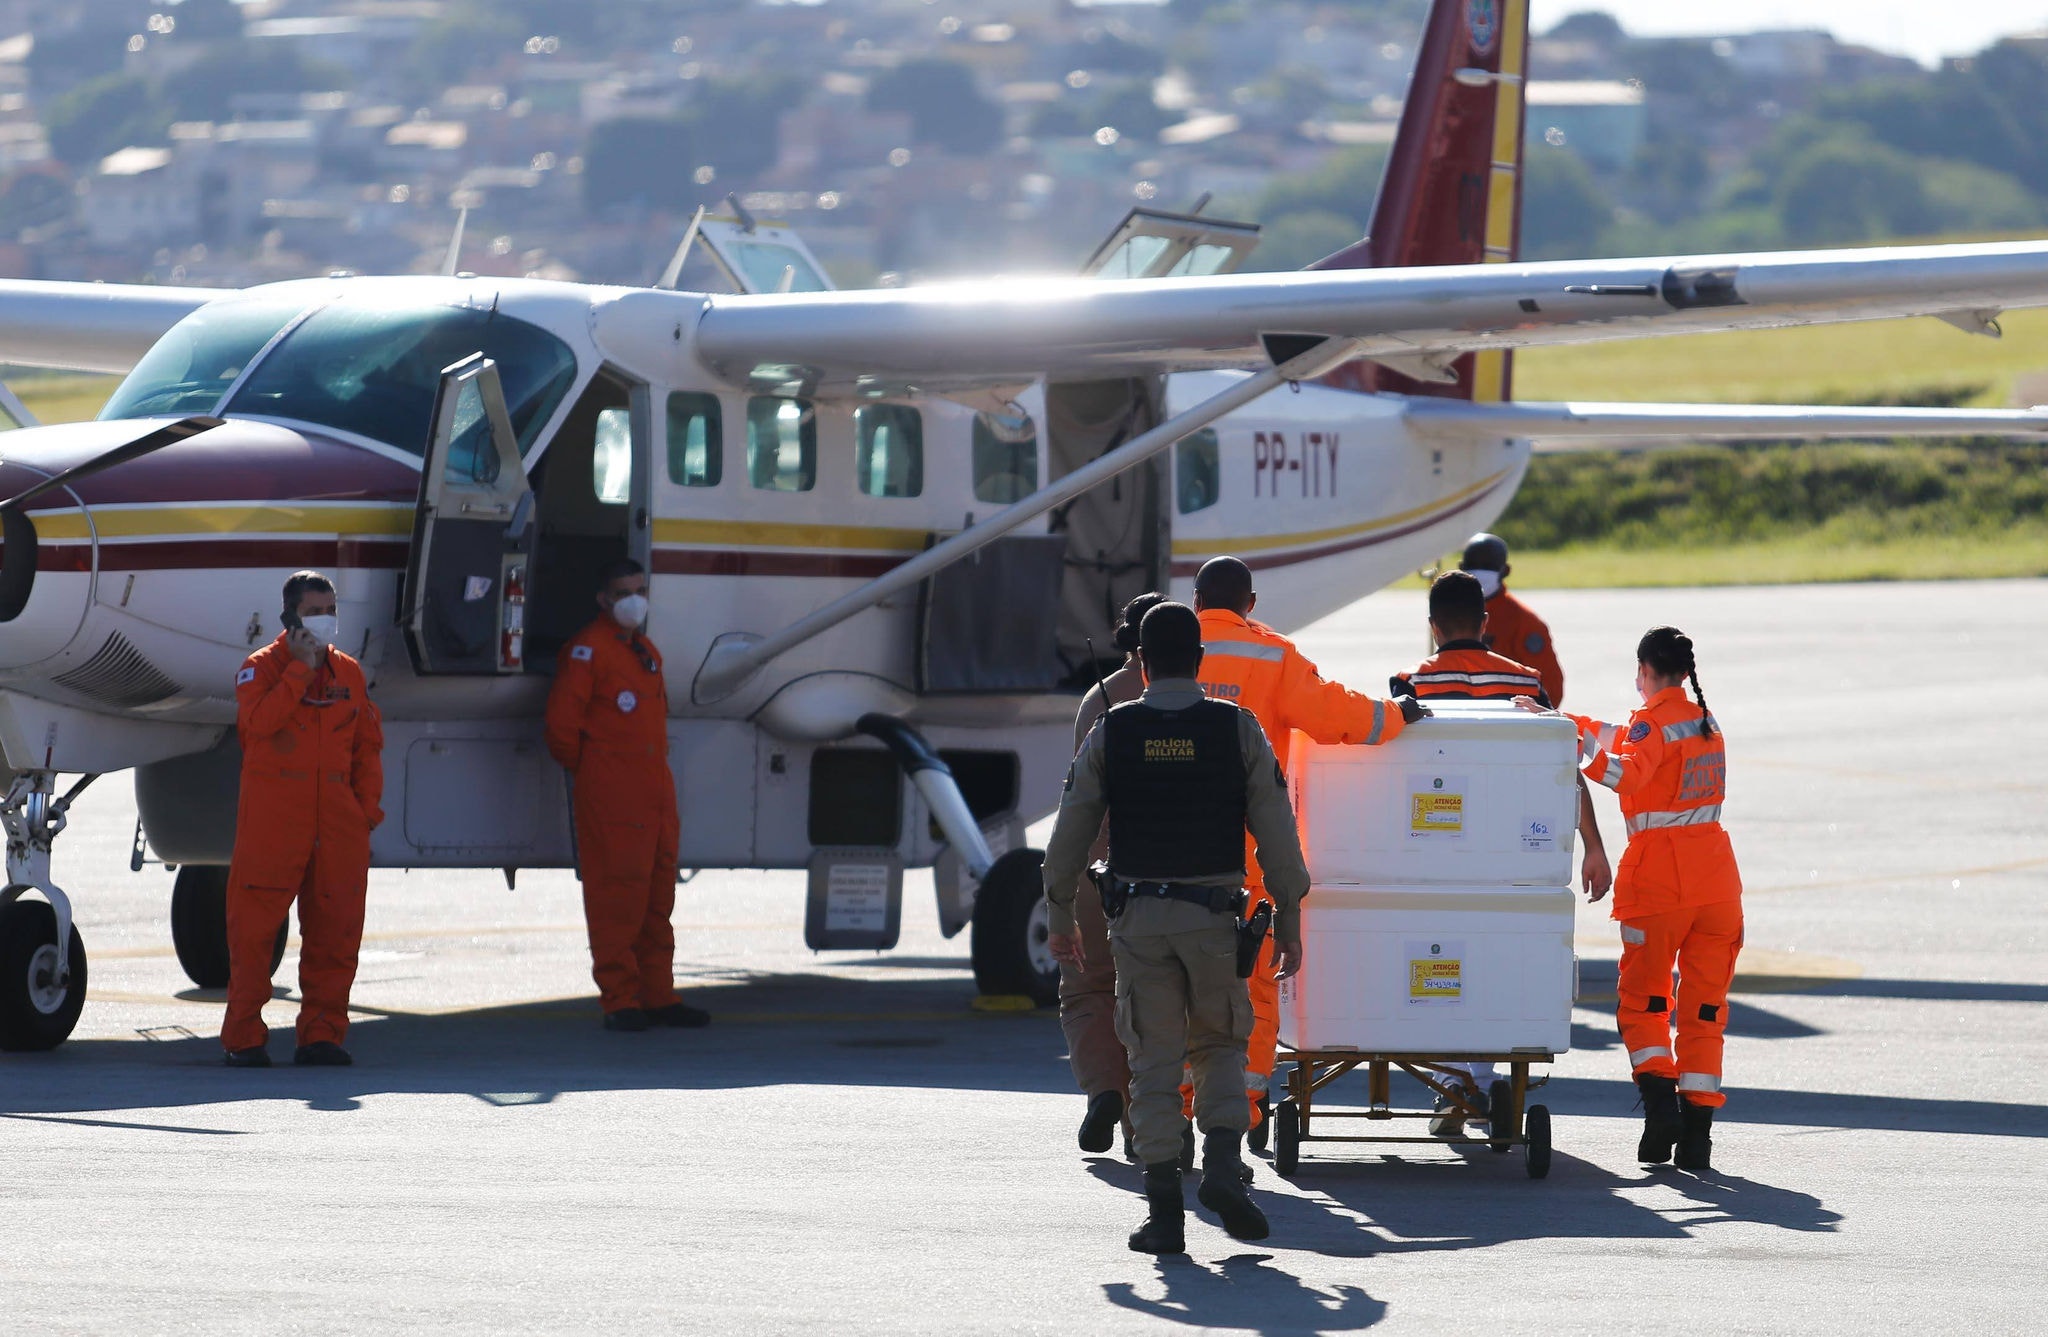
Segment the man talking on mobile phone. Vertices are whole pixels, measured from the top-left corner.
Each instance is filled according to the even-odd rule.
[[[364,920],[370,833],[382,820],[382,723],[358,661],[333,646],[340,634],[334,585],[319,572],[299,571],[283,585],[283,630],[275,640],[247,658],[236,678],[237,728],[243,756],[235,842],[226,897],[231,981],[221,1039],[229,1067],[270,1067],[262,1005],[270,999],[273,950],[295,899],[300,909],[300,1003],[295,1064],[344,1067],[353,1061],[343,1045]]]

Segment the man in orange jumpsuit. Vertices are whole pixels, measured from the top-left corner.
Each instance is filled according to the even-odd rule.
[[[318,572],[300,571],[283,586],[283,633],[245,660],[236,680],[237,730],[243,754],[236,827],[226,906],[231,978],[221,1038],[228,1066],[270,1067],[262,1006],[270,999],[273,950],[296,898],[302,937],[295,1064],[344,1067],[353,1061],[342,1043],[348,1031],[348,999],[356,971],[365,911],[370,832],[382,821],[381,721],[358,661],[331,646],[338,633],[334,585]]]
[[[573,778],[574,818],[588,937],[607,1030],[639,1032],[654,1024],[691,1028],[708,1024],[709,1015],[678,1000],[673,981],[674,938],[671,922],[677,880],[679,824],[674,782],[667,758],[667,702],[660,653],[643,632],[648,611],[647,576],[639,563],[621,559],[602,570],[597,598],[601,614],[562,649],[545,717],[548,750]]]
[[[1561,709],[1565,684],[1548,626],[1532,611],[1504,587],[1511,570],[1506,542],[1491,533],[1474,534],[1464,550],[1459,567],[1479,580],[1486,599],[1487,628],[1483,638],[1486,647],[1536,669],[1552,707]]]
[[[1250,569],[1240,559],[1225,556],[1207,561],[1195,577],[1195,603],[1203,633],[1202,686],[1210,696],[1249,710],[1260,722],[1283,773],[1288,765],[1292,731],[1301,730],[1315,742],[1376,745],[1394,739],[1408,723],[1428,713],[1411,695],[1390,703],[1326,681],[1289,640],[1249,616],[1257,602]],[[1246,1076],[1255,1130],[1263,1125],[1267,1090],[1276,1060],[1278,1020],[1277,959],[1270,939],[1262,950],[1249,985],[1255,1020],[1247,1051]],[[1266,895],[1256,856],[1247,848],[1248,916]]]
[[[1660,626],[1639,642],[1637,688],[1645,703],[1620,727],[1576,715],[1586,778],[1617,790],[1630,836],[1615,882],[1613,916],[1620,924],[1622,943],[1616,1019],[1646,1111],[1638,1158],[1648,1164],[1672,1160],[1682,1169],[1710,1169],[1712,1112],[1723,1105],[1722,1072],[1728,996],[1743,938],[1742,885],[1732,847],[1720,820],[1726,789],[1726,757],[1723,733],[1703,702],[1692,641],[1674,628]],[[1698,705],[1685,696],[1689,679]],[[1673,998],[1673,965],[1679,979]]]
[[[1453,571],[1438,575],[1429,592],[1429,628],[1437,652],[1410,671],[1389,681],[1393,694],[1429,699],[1500,700],[1530,697],[1547,706],[1549,699],[1536,669],[1488,650],[1483,639],[1489,618],[1482,584],[1471,572]],[[1593,901],[1605,896],[1612,882],[1612,873],[1585,781],[1580,778],[1577,828],[1583,849],[1582,882]],[[1472,1083],[1463,1103],[1440,1097],[1429,1128],[1433,1135],[1452,1137],[1462,1132],[1468,1107],[1484,1111],[1497,1066],[1490,1062],[1462,1064]]]

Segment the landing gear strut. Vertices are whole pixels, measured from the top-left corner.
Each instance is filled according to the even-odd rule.
[[[73,923],[71,901],[50,879],[51,845],[65,827],[69,805],[98,775],[87,775],[60,797],[54,797],[55,774],[46,770],[16,773],[0,804],[0,823],[6,835],[6,884],[0,890],[0,1051],[52,1050],[70,1036],[81,1014],[87,986],[87,956]],[[22,900],[28,892],[39,893],[43,901]]]

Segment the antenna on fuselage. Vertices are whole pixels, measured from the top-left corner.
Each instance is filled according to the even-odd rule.
[[[1187,212],[1189,216],[1201,216],[1213,198],[1213,193],[1205,190]]]
[[[706,212],[706,207],[700,205],[675,252],[655,285],[659,290],[675,290],[686,259],[699,235]]]
[[[460,210],[446,254],[441,272],[445,276],[457,276],[461,250],[469,209],[466,205]]]
[[[744,231],[752,235],[757,229],[758,224],[756,219],[744,206],[736,192],[726,197]]]

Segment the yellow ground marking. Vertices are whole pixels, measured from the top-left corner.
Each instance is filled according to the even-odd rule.
[[[1399,524],[1464,500],[1497,484],[1508,473],[1503,469],[1457,492],[1406,511],[1354,524],[1322,530],[1260,536],[1174,541],[1172,548],[1174,556],[1195,555],[1207,552],[1251,552],[1318,543],[1350,537]]]
[[[752,547],[784,547],[900,552],[917,552],[926,545],[928,531],[839,525],[774,524],[692,519],[657,519],[654,523],[654,538],[657,543]]]

